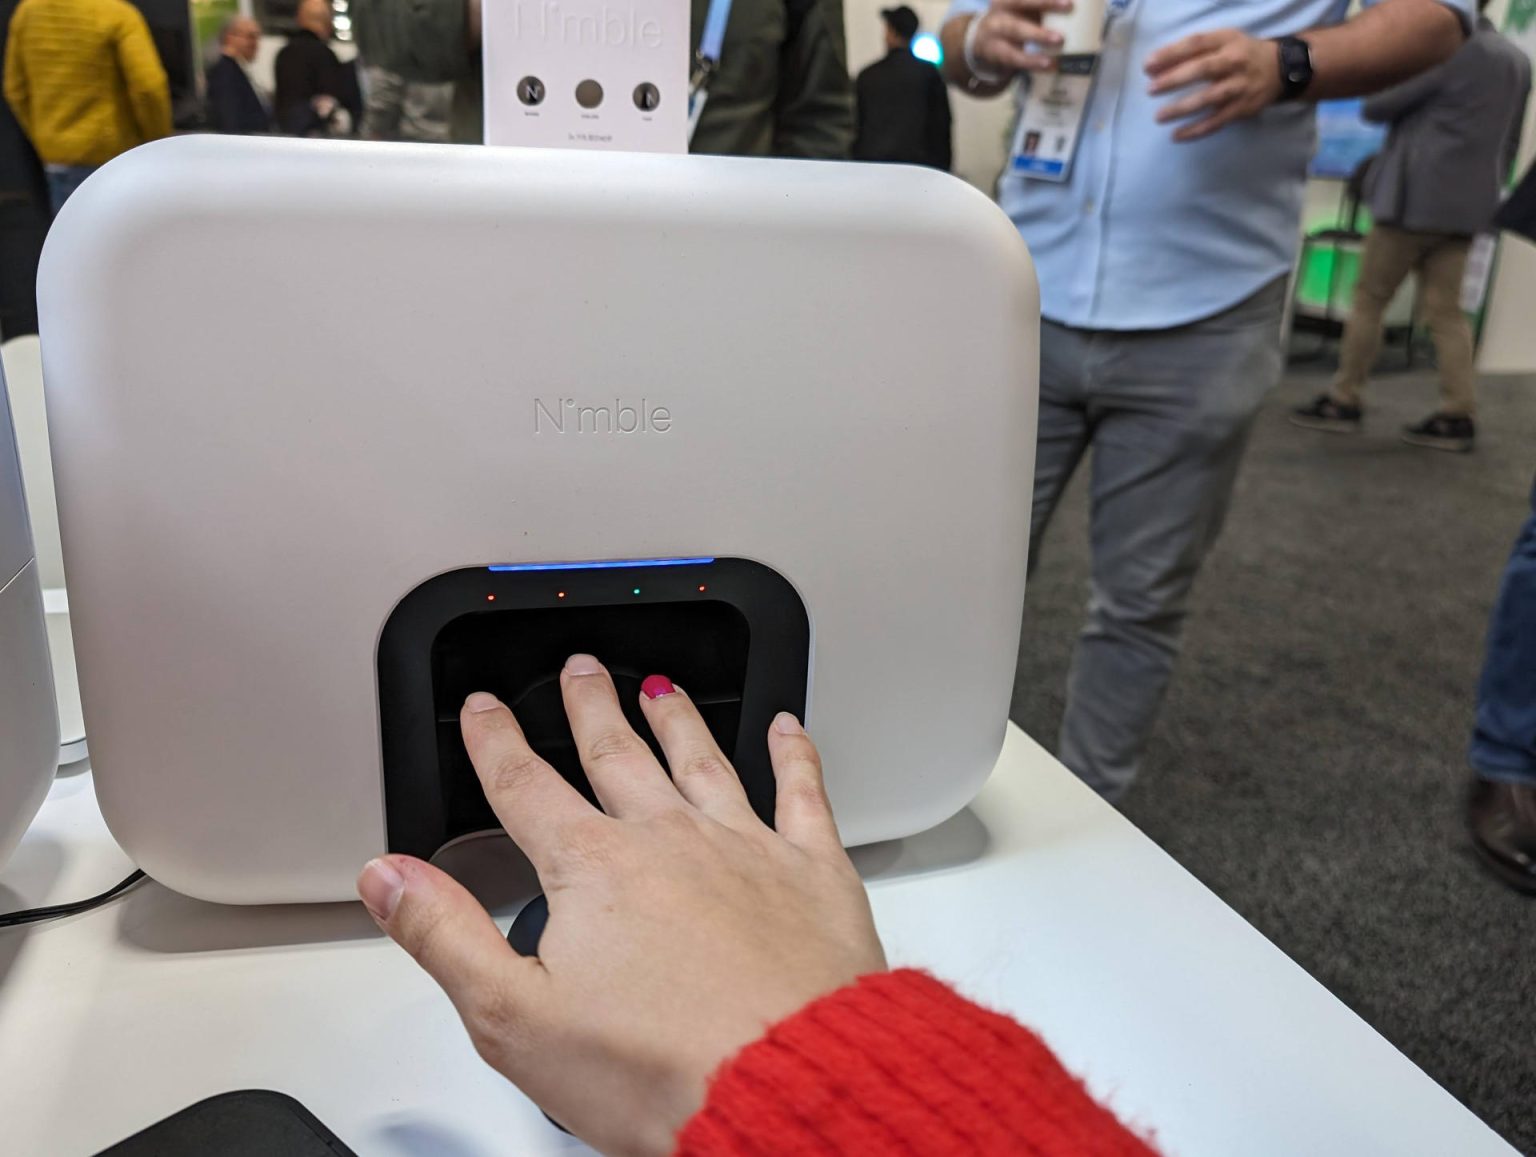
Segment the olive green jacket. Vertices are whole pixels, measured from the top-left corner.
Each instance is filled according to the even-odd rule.
[[[718,67],[690,149],[699,153],[841,159],[849,154],[854,130],[852,85],[847,71],[842,0],[734,0]],[[455,141],[478,142],[483,139],[482,81],[479,54],[468,47],[465,0],[357,0],[351,10],[361,59],[419,82],[456,81],[453,123]],[[693,41],[695,48],[708,10],[708,0],[692,0]]]

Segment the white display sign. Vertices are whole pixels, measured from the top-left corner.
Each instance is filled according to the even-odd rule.
[[[691,7],[686,0],[482,0],[485,133],[486,144],[681,153],[686,151]]]

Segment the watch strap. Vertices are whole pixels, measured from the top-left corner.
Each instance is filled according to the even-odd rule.
[[[1281,38],[1275,41],[1277,49],[1282,90],[1279,98],[1281,102],[1294,101],[1303,95],[1312,83],[1313,75],[1310,45],[1302,38],[1292,36]]]

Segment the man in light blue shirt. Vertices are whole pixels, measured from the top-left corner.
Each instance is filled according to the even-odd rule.
[[[1315,136],[1311,101],[1366,94],[1437,64],[1458,49],[1471,25],[1475,0],[1378,0],[1347,21],[1348,0],[1108,0],[1109,18],[1075,156],[1059,182],[1026,175],[1037,135],[1020,133],[997,195],[1030,247],[1042,285],[1041,406],[1032,531],[1032,556],[1067,479],[1092,446],[1092,584],[1088,620],[1073,657],[1058,754],[1080,777],[1112,800],[1133,780],[1173,669],[1192,583],[1221,527],[1254,414],[1283,369],[1280,336],[1287,278],[1295,260],[1304,179]],[[1044,25],[1049,14],[1071,10],[1072,0],[956,0],[943,30],[947,78],[978,96],[1001,94],[1018,75],[1050,71],[1061,36]]]

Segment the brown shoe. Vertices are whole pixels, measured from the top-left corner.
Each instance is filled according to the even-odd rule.
[[[1474,847],[1485,867],[1505,883],[1522,892],[1536,894],[1536,785],[1515,784],[1478,778],[1474,782],[1467,807],[1467,820]]]

